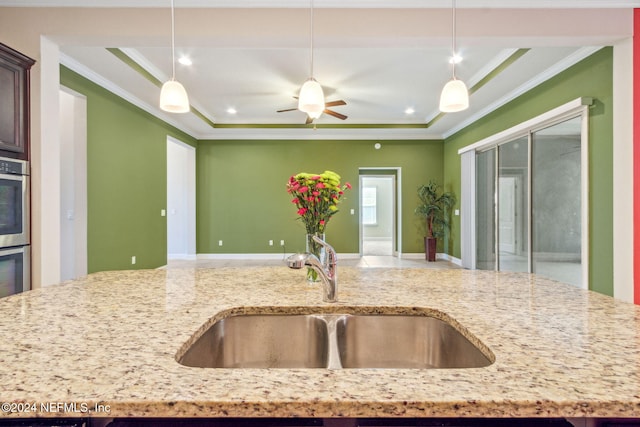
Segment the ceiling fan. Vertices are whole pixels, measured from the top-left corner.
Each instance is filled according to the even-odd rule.
[[[347,116],[332,110],[326,107],[331,107],[345,105],[347,103],[343,100],[338,100],[325,103],[325,108],[323,111],[323,113],[330,115],[339,119],[343,120],[347,119]],[[279,113],[284,112],[295,111],[299,108],[290,108],[276,111]],[[306,119],[305,124],[312,124],[314,119],[307,115]],[[298,98],[294,96],[296,99]]]

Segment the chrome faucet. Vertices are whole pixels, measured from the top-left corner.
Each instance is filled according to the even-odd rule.
[[[312,236],[314,241],[324,247],[326,254],[325,262],[323,264],[314,254],[308,253],[299,253],[291,255],[287,259],[287,267],[294,269],[300,269],[306,266],[314,269],[320,276],[323,286],[323,302],[337,302],[337,256],[333,247],[318,237]]]

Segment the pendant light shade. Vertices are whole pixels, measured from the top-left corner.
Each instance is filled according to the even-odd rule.
[[[463,81],[453,78],[445,85],[441,93],[439,108],[441,112],[456,112],[466,110],[469,106],[469,99],[467,87]]]
[[[452,59],[451,63],[452,67],[452,78],[444,87],[441,93],[439,107],[440,111],[446,113],[457,112],[465,110],[469,107],[469,94],[466,86],[464,82],[456,78],[455,69],[456,59],[454,58],[458,57],[456,50],[456,13],[455,0],[452,0]]]
[[[316,119],[320,117],[325,109],[325,103],[323,90],[320,84],[313,78],[314,59],[313,36],[313,0],[311,0],[310,3],[310,76],[305,82],[301,88],[299,94],[298,109],[308,115],[311,120]]]
[[[309,78],[303,85],[300,91],[299,96],[298,109],[308,114],[313,119],[320,117],[325,108],[325,103],[323,90],[320,84],[314,78]]]
[[[161,89],[160,98],[160,108],[165,111],[173,113],[186,113],[190,111],[190,106],[188,96],[184,86],[175,80],[175,29],[174,6],[174,1],[171,0],[171,39],[172,61],[172,75],[171,79],[164,83]]]
[[[175,80],[169,80],[163,84],[160,96],[160,108],[165,111],[173,113],[186,113],[190,111],[190,106],[187,92],[182,84]]]

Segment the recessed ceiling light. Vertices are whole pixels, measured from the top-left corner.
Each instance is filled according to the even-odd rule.
[[[185,56],[181,56],[178,60],[179,63],[186,66],[190,66],[192,65],[192,61],[189,57]]]
[[[231,115],[237,114],[237,110],[235,108],[231,107],[226,110],[226,112],[229,114],[233,114]]]
[[[404,112],[406,113],[404,114],[411,115],[415,113],[415,110],[411,107],[407,107],[409,108],[406,108]]]

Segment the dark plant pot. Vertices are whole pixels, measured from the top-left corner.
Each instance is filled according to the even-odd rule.
[[[437,238],[433,237],[425,237],[424,239],[425,251],[425,259],[428,261],[432,262],[436,261]]]

